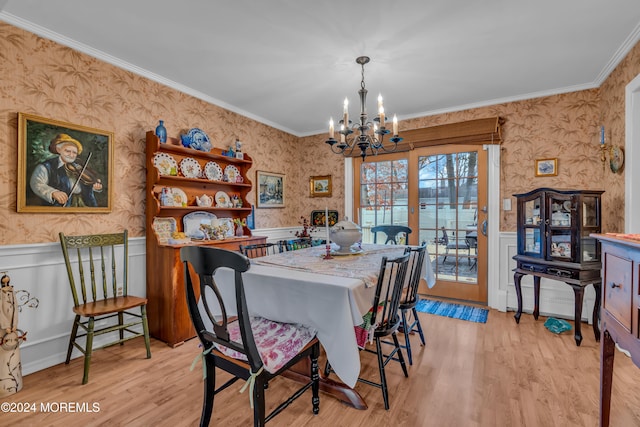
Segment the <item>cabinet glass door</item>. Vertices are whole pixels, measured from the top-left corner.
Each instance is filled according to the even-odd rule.
[[[524,240],[525,244],[524,249],[528,256],[542,257],[542,249],[541,228],[542,224],[541,219],[541,197],[530,200],[524,201]]]
[[[580,262],[600,261],[600,246],[595,238],[590,237],[591,233],[599,232],[600,225],[598,220],[599,216],[599,198],[591,196],[584,196],[582,200],[582,219],[581,245]]]

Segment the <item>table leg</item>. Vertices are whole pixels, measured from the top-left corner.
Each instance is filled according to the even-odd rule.
[[[573,289],[575,297],[574,317],[575,331],[574,335],[577,346],[580,346],[582,340],[581,327],[581,318],[583,299],[584,291],[584,287],[579,285],[569,284]]]
[[[538,320],[539,314],[540,287],[541,279],[539,276],[534,276],[533,281],[534,279],[534,306],[533,315],[535,320]]]
[[[516,323],[520,324],[519,323],[522,312],[522,301],[521,284],[521,280],[524,274],[517,272],[514,275],[514,283],[516,292],[517,300],[517,306],[518,306],[516,314],[514,316]]]
[[[600,319],[601,292],[601,283],[599,282],[593,284],[596,294],[594,307],[592,317],[592,323],[595,336],[596,342],[600,341],[601,336],[599,327]]]
[[[320,390],[331,395],[342,402],[357,409],[365,410],[369,407],[359,393],[342,382],[335,381],[325,376],[322,369],[319,370],[320,380]],[[304,382],[309,382],[310,363],[310,359],[303,359],[282,375],[295,381]]]
[[[610,410],[612,385],[612,379],[615,350],[615,344],[608,331],[605,330],[602,336],[600,366],[600,382],[601,386],[600,391],[600,427],[609,427]]]

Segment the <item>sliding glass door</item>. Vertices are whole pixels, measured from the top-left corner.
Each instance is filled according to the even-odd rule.
[[[359,158],[355,162],[355,206],[357,210],[357,221],[363,229],[363,242],[372,242],[371,227],[386,224],[407,225],[413,230],[408,239],[409,244],[427,244],[429,259],[437,279],[436,286],[430,289],[425,286],[421,286],[421,293],[450,298],[486,302],[487,294],[486,277],[487,267],[485,227],[487,198],[486,163],[486,152],[478,145],[464,146],[452,145],[416,149],[410,152],[368,157],[364,163]]]

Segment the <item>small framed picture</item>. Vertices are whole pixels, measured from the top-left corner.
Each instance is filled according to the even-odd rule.
[[[555,176],[559,175],[558,174],[558,167],[557,163],[558,161],[557,157],[552,159],[537,159],[535,162],[535,177]]]
[[[332,178],[330,174],[325,176],[314,176],[310,177],[310,197],[330,197],[332,194]]]
[[[257,197],[257,208],[285,208],[285,175],[283,174],[260,171],[257,171],[257,184],[258,188]]]

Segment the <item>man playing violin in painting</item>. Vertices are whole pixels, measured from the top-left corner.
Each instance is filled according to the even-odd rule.
[[[82,153],[83,148],[81,143],[67,134],[59,134],[50,142],[49,151],[57,155],[37,165],[32,174],[30,181],[31,190],[42,200],[42,204],[70,207],[98,207],[94,192],[101,192],[103,187],[100,179],[97,179],[89,173],[85,167],[76,163],[77,156]]]

